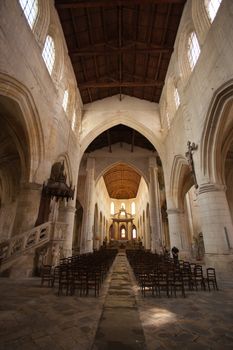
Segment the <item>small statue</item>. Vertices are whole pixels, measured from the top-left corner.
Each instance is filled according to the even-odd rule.
[[[190,141],[187,142],[188,150],[185,154],[186,157],[189,165],[190,171],[192,175],[194,181],[194,185],[196,189],[198,188],[198,184],[197,183],[195,171],[193,159],[193,152],[195,149],[196,151],[198,146],[193,142],[192,145]]]

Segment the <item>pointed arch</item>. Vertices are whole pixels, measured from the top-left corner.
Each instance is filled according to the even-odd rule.
[[[173,200],[176,208],[178,208],[183,209],[184,201],[184,196],[193,185],[193,181],[189,168],[187,161],[182,155],[176,155],[173,161],[170,180],[170,189]]]
[[[59,162],[63,162],[64,161],[65,170],[69,184],[74,184],[74,179],[72,171],[72,168],[73,170],[69,156],[67,153],[62,153],[57,157],[57,161]]]
[[[28,140],[29,150],[28,169],[24,180],[32,182],[35,181],[37,171],[44,157],[45,152],[44,141],[43,133],[38,111],[32,96],[30,92],[22,83],[15,79],[4,73],[0,73],[0,95],[11,99],[16,102],[20,109],[22,118],[21,122],[24,128],[25,133]]]
[[[200,151],[201,155],[201,169],[205,177],[207,177],[211,182],[216,183],[224,184],[224,166],[227,151],[229,147],[230,140],[232,140],[233,128],[233,79],[231,79],[216,91],[211,101],[206,117],[201,139]]]
[[[99,135],[105,131],[112,127],[120,124],[133,128],[147,138],[151,143],[155,147],[159,154],[161,159],[163,158],[163,148],[162,144],[158,138],[157,139],[152,131],[152,130],[146,127],[142,124],[131,118],[127,116],[127,113],[123,113],[120,116],[118,112],[117,115],[107,119],[103,122],[100,123],[97,127],[93,129],[81,140],[79,141],[81,142],[80,155],[82,156],[87,148],[94,139]]]

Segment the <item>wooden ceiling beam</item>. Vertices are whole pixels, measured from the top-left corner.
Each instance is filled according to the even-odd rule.
[[[122,43],[122,6],[119,6],[118,9],[118,44],[120,52],[120,55],[118,56],[119,68],[119,78],[120,84],[122,81],[122,55],[121,51]],[[120,102],[121,100],[121,95],[122,91],[121,90],[121,84],[119,87]]]
[[[107,30],[104,18],[104,9],[102,6],[101,11],[101,22],[103,30],[104,41],[106,44],[106,45],[108,44],[107,31]],[[109,60],[107,56],[108,55],[104,56],[105,62],[105,73],[107,69],[107,74],[110,75],[110,67]],[[109,96],[110,92],[108,89],[108,94]]]
[[[146,82],[141,81],[137,82],[136,81],[132,82],[126,81],[124,82],[91,82],[79,83],[78,85],[79,89],[99,88],[109,88],[128,87],[162,87],[164,84],[164,82],[162,81]]]
[[[73,30],[75,34],[75,40],[77,49],[79,45],[78,46],[78,41],[77,37],[78,38],[75,22],[74,16],[72,11],[70,11],[71,14],[71,18]],[[87,80],[86,78],[87,76],[84,64],[83,65],[82,56],[80,59],[81,68],[82,66],[83,73],[85,80]],[[88,90],[88,94],[90,101],[91,103],[92,101],[92,97],[91,93],[89,89],[86,90]]]
[[[113,56],[117,55],[121,55],[125,53],[132,54],[147,54],[168,53],[172,53],[173,49],[173,47],[169,47],[163,46],[164,47],[150,48],[140,48],[130,47],[132,48],[124,47],[118,48],[113,50],[105,49],[83,50],[79,50],[71,51],[68,53],[72,56],[82,57],[89,56],[98,56],[96,55],[104,56],[113,55]]]
[[[156,7],[154,5],[151,9],[150,25],[148,26],[147,37],[147,44],[150,45],[152,37],[153,29],[155,14],[156,10],[155,12]],[[145,80],[148,74],[149,58],[149,54],[147,54],[146,57],[145,71],[144,76],[144,80]],[[144,98],[144,94],[145,88],[143,88],[143,96]]]
[[[136,43],[138,39],[139,25],[139,20],[140,12],[139,14],[140,8],[139,4],[138,6],[137,4],[136,10],[135,27],[134,34],[135,32],[134,43],[134,48],[136,44]],[[133,69],[133,75],[135,75],[136,69],[136,57],[137,57],[135,52],[134,51],[134,55],[133,62],[134,60]],[[132,91],[132,96],[133,94],[133,88],[131,89]]]
[[[169,5],[165,21],[165,30],[163,32],[162,41],[161,39],[162,44],[164,44],[166,37],[168,29],[168,25],[171,12],[172,6],[173,5]],[[162,60],[162,52],[160,52],[159,58],[156,71],[155,76],[155,80],[157,80],[159,75],[160,68]],[[155,95],[155,90],[154,88],[153,95]]]
[[[185,0],[105,0],[89,1],[91,0],[74,2],[72,1],[64,1],[66,0],[61,1],[57,0],[55,3],[56,8],[60,9],[69,8],[84,8],[105,7],[111,7],[120,6],[135,5],[140,4],[138,5],[157,4],[163,4],[170,3],[179,4],[183,4],[187,1]]]
[[[88,32],[90,44],[93,45],[93,39],[92,34],[91,21],[89,11],[87,7],[86,10],[87,22],[88,28]],[[99,72],[97,63],[96,56],[93,56],[94,60],[95,70],[96,78],[99,79]],[[99,95],[97,91],[98,97],[99,100]]]

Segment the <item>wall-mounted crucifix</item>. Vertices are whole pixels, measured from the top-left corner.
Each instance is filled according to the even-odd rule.
[[[187,142],[188,150],[185,154],[186,158],[187,158],[190,170],[192,176],[194,181],[194,185],[197,190],[198,186],[195,171],[193,157],[193,152],[195,149],[196,151],[198,147],[194,142],[192,143],[189,141]]]

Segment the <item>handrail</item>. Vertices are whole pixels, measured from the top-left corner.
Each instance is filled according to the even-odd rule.
[[[37,246],[37,245],[48,242],[50,240],[52,231],[51,228],[52,227],[51,222],[47,222],[35,227],[30,230],[18,235],[13,236],[8,240],[0,243],[0,254],[1,264],[9,260],[9,258],[21,255],[27,250]]]

